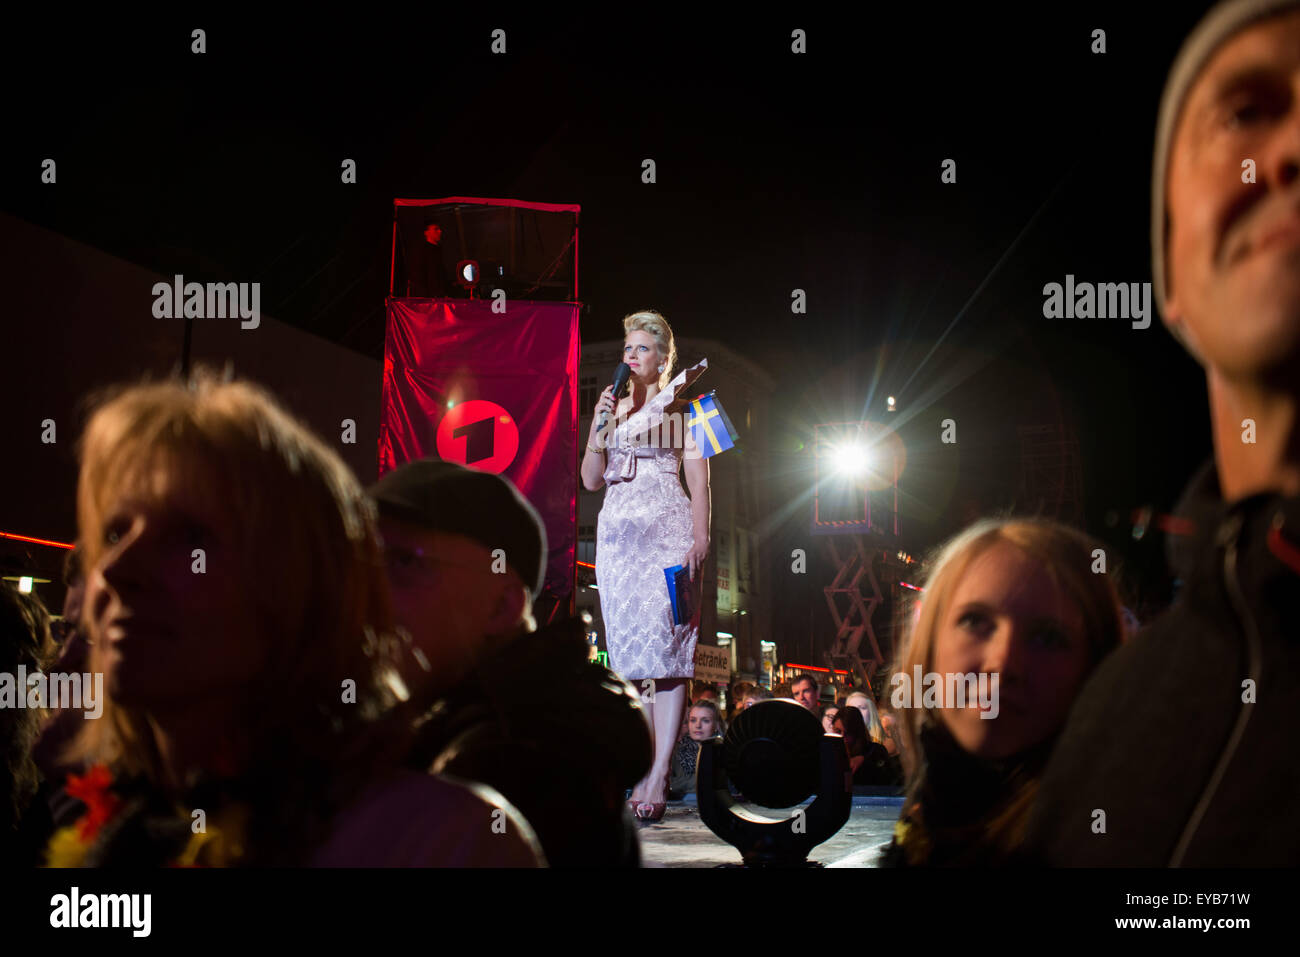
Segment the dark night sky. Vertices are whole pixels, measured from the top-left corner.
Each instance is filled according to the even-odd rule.
[[[163,273],[262,281],[264,312],[374,357],[382,354],[392,197],[472,195],[582,204],[581,273],[584,339],[616,338],[622,314],[645,305],[663,310],[679,335],[721,339],[771,371],[784,448],[791,450],[813,422],[856,416],[894,391],[919,439],[907,512],[926,539],[948,528],[966,496],[983,508],[1007,504],[1018,469],[1015,426],[1066,417],[1081,439],[1088,526],[1106,535],[1105,514],[1148,502],[1168,506],[1210,446],[1203,377],[1156,321],[1142,332],[1119,320],[1044,320],[1041,287],[1070,273],[1096,283],[1149,281],[1148,210],[1156,102],[1173,53],[1204,5],[1156,18],[1127,4],[1006,7],[918,5],[850,20],[793,10],[745,19],[633,6],[614,14],[429,13],[287,23],[180,16],[149,22],[52,18],[15,37],[3,63],[7,118],[0,209]],[[958,414],[963,484],[953,491],[935,449],[939,419]],[[59,156],[58,189],[37,183],[40,159]],[[790,289],[808,290],[809,314],[790,315]],[[192,27],[208,29],[208,54],[189,54]],[[489,32],[507,29],[508,55],[489,55]],[[808,30],[809,54],[789,53],[791,28]],[[343,157],[358,161],[358,185],[338,182]],[[957,159],[958,184],[940,184],[940,162]],[[1089,53],[1092,28],[1107,30],[1108,53]],[[658,183],[640,183],[640,162],[656,159]],[[795,483],[795,456],[777,459],[777,470]],[[8,370],[6,388],[27,388],[24,370]]]

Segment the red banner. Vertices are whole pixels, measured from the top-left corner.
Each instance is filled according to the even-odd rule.
[[[577,499],[579,308],[575,303],[508,301],[505,313],[493,313],[491,300],[389,299],[379,446],[380,476],[406,462],[428,456],[507,476],[538,511],[545,522],[549,552],[545,585],[558,598],[572,593]]]

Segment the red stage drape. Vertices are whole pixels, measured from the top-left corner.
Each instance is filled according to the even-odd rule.
[[[379,475],[418,457],[442,458],[509,477],[545,521],[549,551],[545,585],[558,598],[572,593],[577,497],[579,306],[573,303],[509,301],[503,314],[493,312],[491,300],[389,299],[379,446]]]

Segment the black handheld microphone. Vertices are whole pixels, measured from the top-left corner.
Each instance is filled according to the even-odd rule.
[[[619,400],[631,374],[631,367],[625,362],[621,362],[615,372],[613,379],[613,396],[615,403]],[[603,431],[608,421],[609,413],[605,412],[601,417],[597,431]]]

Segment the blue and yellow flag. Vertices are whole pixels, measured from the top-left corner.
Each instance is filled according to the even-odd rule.
[[[738,434],[717,399],[714,391],[690,401],[688,408],[687,425],[693,440],[700,450],[704,459],[734,447]]]

